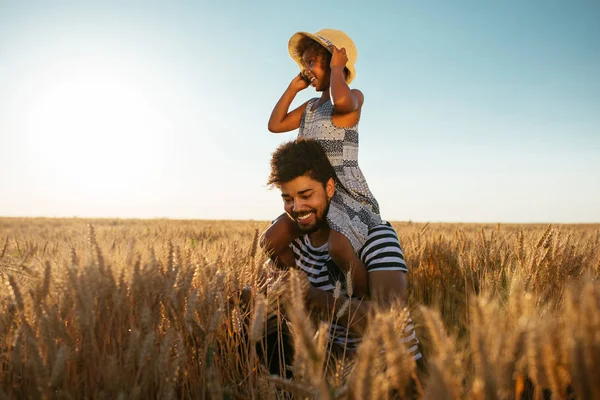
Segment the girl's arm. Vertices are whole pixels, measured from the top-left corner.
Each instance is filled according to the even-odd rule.
[[[302,116],[308,102],[304,103],[292,111],[288,113],[289,108],[291,104],[298,92],[308,87],[308,84],[301,74],[298,74],[292,81],[275,106],[271,114],[268,125],[269,132],[278,133],[287,132],[299,128]]]
[[[330,66],[331,71],[330,84],[330,91],[331,101],[334,106],[336,112],[344,114],[353,112],[357,110],[361,107],[364,100],[363,94],[359,90],[355,89],[351,90],[346,83],[344,71],[345,66],[348,59],[344,48],[340,49],[332,45],[332,56]]]

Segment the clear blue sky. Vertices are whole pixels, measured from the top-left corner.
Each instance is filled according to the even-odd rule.
[[[271,219],[283,211],[278,191],[266,189],[270,155],[277,145],[296,136],[297,131],[274,136],[265,128],[273,106],[298,69],[287,53],[287,41],[294,32],[334,28],[346,31],[358,46],[357,77],[351,86],[363,90],[365,101],[360,127],[360,165],[388,220],[471,222],[600,222],[600,3],[596,1],[335,1],[313,2],[250,1],[172,2],[21,2],[1,0],[0,5],[0,216],[160,217],[211,219]],[[310,88],[299,94],[294,106],[316,95]]]

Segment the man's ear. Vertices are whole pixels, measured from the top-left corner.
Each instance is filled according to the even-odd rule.
[[[329,180],[327,181],[325,189],[326,189],[326,192],[328,199],[331,199],[333,196],[335,192],[335,182],[333,178],[329,178]]]

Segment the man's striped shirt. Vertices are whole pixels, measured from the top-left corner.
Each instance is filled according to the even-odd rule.
[[[341,284],[341,293],[346,295],[346,280],[343,273],[333,262],[328,254],[327,243],[319,247],[313,247],[307,235],[303,235],[293,241],[290,245],[295,255],[296,266],[305,272],[312,285],[322,290],[333,292],[337,281]],[[376,271],[401,271],[408,274],[408,270],[397,234],[389,222],[385,222],[370,229],[365,244],[357,254],[367,269],[368,273]],[[330,333],[335,343],[342,345],[346,344],[348,348],[355,348],[362,339],[359,335],[347,330],[344,326],[332,323]],[[403,342],[408,343],[409,351],[415,359],[421,358],[413,322],[410,318],[405,332]]]

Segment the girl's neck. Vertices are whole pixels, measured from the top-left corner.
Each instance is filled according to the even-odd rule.
[[[320,98],[320,102],[322,103],[330,99],[330,88],[326,88],[328,89],[323,90],[322,94]]]

